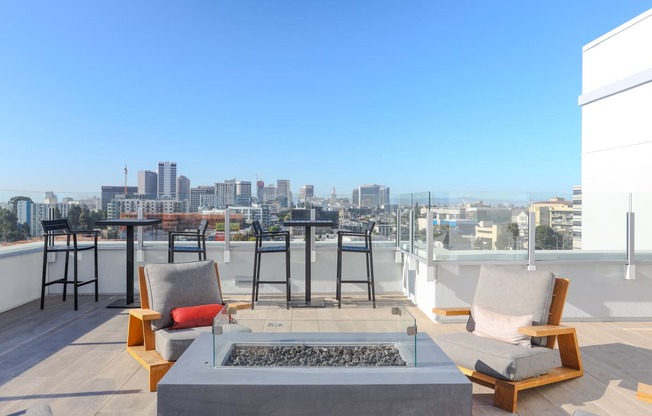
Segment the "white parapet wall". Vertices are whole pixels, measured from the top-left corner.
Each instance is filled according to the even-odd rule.
[[[549,270],[557,276],[571,279],[563,316],[563,320],[580,321],[652,320],[652,264],[640,264],[636,266],[636,280],[625,280],[625,268],[623,264],[577,261],[565,261],[563,262],[540,262],[537,266],[537,270]],[[432,312],[432,307],[456,307],[469,306],[472,302],[481,264],[473,265],[451,262],[437,263],[434,279],[429,277],[424,263],[412,268],[409,287],[405,290],[425,314],[437,321],[447,322],[465,320],[462,318],[437,318]],[[502,266],[527,270],[527,264]]]
[[[10,248],[0,248],[0,283],[4,288],[0,293],[0,313],[40,298],[43,258],[43,248],[39,242]],[[218,262],[223,294],[247,300],[251,297],[254,242],[231,245],[229,262],[225,261],[223,243],[208,243],[208,257]],[[126,255],[124,242],[102,242],[99,251],[99,292],[103,295],[124,295],[126,291]],[[315,261],[312,265],[312,293],[318,296],[334,298],[336,286],[336,265],[337,253],[336,244],[317,245]],[[395,262],[395,249],[391,247],[374,247],[374,266],[376,281],[376,291],[380,294],[401,294],[401,264]],[[305,292],[304,265],[304,242],[296,242],[291,245],[291,276],[293,298],[301,298]],[[167,263],[167,242],[146,242],[144,250],[136,255],[137,262],[136,267],[149,263]],[[266,256],[263,260],[261,273],[271,279],[284,278],[284,254]],[[349,272],[356,276],[365,276],[365,256],[345,253],[343,267],[345,278]],[[61,278],[64,267],[64,254],[56,253],[48,264],[46,279]],[[82,252],[79,259],[79,274],[82,279],[93,274],[92,253]],[[283,294],[284,290],[282,285],[261,285],[260,296]],[[366,286],[353,284],[343,285],[343,294],[366,294]],[[195,261],[199,258],[194,254],[178,254],[175,258],[176,262]],[[60,294],[63,285],[51,285],[46,290],[46,294]],[[80,288],[80,294],[92,294],[94,289],[92,284]],[[134,287],[137,295],[138,284],[136,272]]]

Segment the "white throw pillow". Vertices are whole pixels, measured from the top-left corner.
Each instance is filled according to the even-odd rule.
[[[472,315],[475,322],[475,329],[473,333],[478,336],[489,338],[524,347],[531,347],[531,337],[527,335],[519,333],[518,328],[532,325],[533,317],[532,315],[515,316],[502,314],[494,312],[473,304],[472,311]]]

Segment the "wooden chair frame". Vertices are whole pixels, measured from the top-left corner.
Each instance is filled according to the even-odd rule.
[[[150,392],[156,391],[158,383],[161,379],[173,365],[174,361],[165,360],[156,350],[154,333],[151,326],[151,320],[161,319],[161,313],[150,309],[149,299],[144,270],[144,266],[139,267],[139,281],[141,304],[141,308],[129,310],[128,330],[127,341],[127,350],[148,372],[149,377],[148,384]],[[229,313],[234,313],[238,309],[248,308],[249,304],[244,302],[226,304]],[[215,269],[215,273],[218,284],[218,289],[221,295],[221,286],[218,267],[217,263],[214,263]]]
[[[638,385],[637,392],[637,398],[642,401],[649,403],[652,403],[652,385],[643,383],[639,383]]]
[[[539,376],[517,381],[510,381],[497,378],[463,367],[457,366],[472,382],[494,389],[494,406],[513,413],[516,411],[518,392],[524,390],[579,377],[584,374],[576,332],[576,328],[559,325],[561,320],[569,283],[568,279],[556,278],[551,306],[547,325],[531,326],[519,328],[519,332],[534,337],[547,337],[547,348],[554,348],[557,342],[562,365],[553,369],[549,373]],[[462,316],[470,314],[470,308],[433,308],[433,313],[442,316]]]

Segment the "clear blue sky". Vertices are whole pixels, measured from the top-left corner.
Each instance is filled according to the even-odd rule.
[[[177,161],[179,174],[190,178],[192,187],[235,178],[254,182],[257,176],[267,183],[290,178],[294,193],[304,184],[314,184],[316,194],[327,195],[334,185],[342,196],[364,182],[390,186],[392,194],[423,191],[570,192],[572,185],[581,183],[581,113],[576,101],[581,92],[581,52],[584,45],[652,7],[652,2],[633,0],[470,1],[460,0],[368,1],[252,0],[140,1],[125,0],[71,1],[0,0],[0,190],[99,192],[100,185],[123,185],[125,163],[129,167],[129,185],[137,185],[137,170],[155,170],[158,161]]]

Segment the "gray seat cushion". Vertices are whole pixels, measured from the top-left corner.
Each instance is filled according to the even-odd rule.
[[[434,340],[456,365],[477,371],[481,373],[506,380],[515,381],[537,376],[548,373],[551,369],[560,365],[560,359],[557,351],[544,347],[533,346],[532,348],[522,347],[491,339],[477,336],[469,332],[440,335]]]
[[[170,312],[173,308],[211,304],[222,304],[222,299],[213,260],[184,263],[147,264],[144,269],[150,308],[161,313],[161,319],[151,321],[153,330],[169,327],[173,324]]]
[[[155,332],[155,343],[157,352],[166,360],[171,361],[176,361],[196,338],[200,333],[207,332],[211,333],[212,327],[210,326],[192,328],[177,330],[171,330],[167,328],[162,329]],[[252,332],[251,329],[239,324],[230,324],[222,326],[224,332]]]
[[[473,301],[473,304],[497,313],[516,316],[533,315],[533,325],[543,325],[548,323],[548,318],[555,282],[555,277],[553,273],[546,271],[530,271],[513,268],[482,265]],[[545,338],[532,338],[532,345],[545,345]],[[467,330],[472,332],[476,326],[471,316],[467,324]]]

